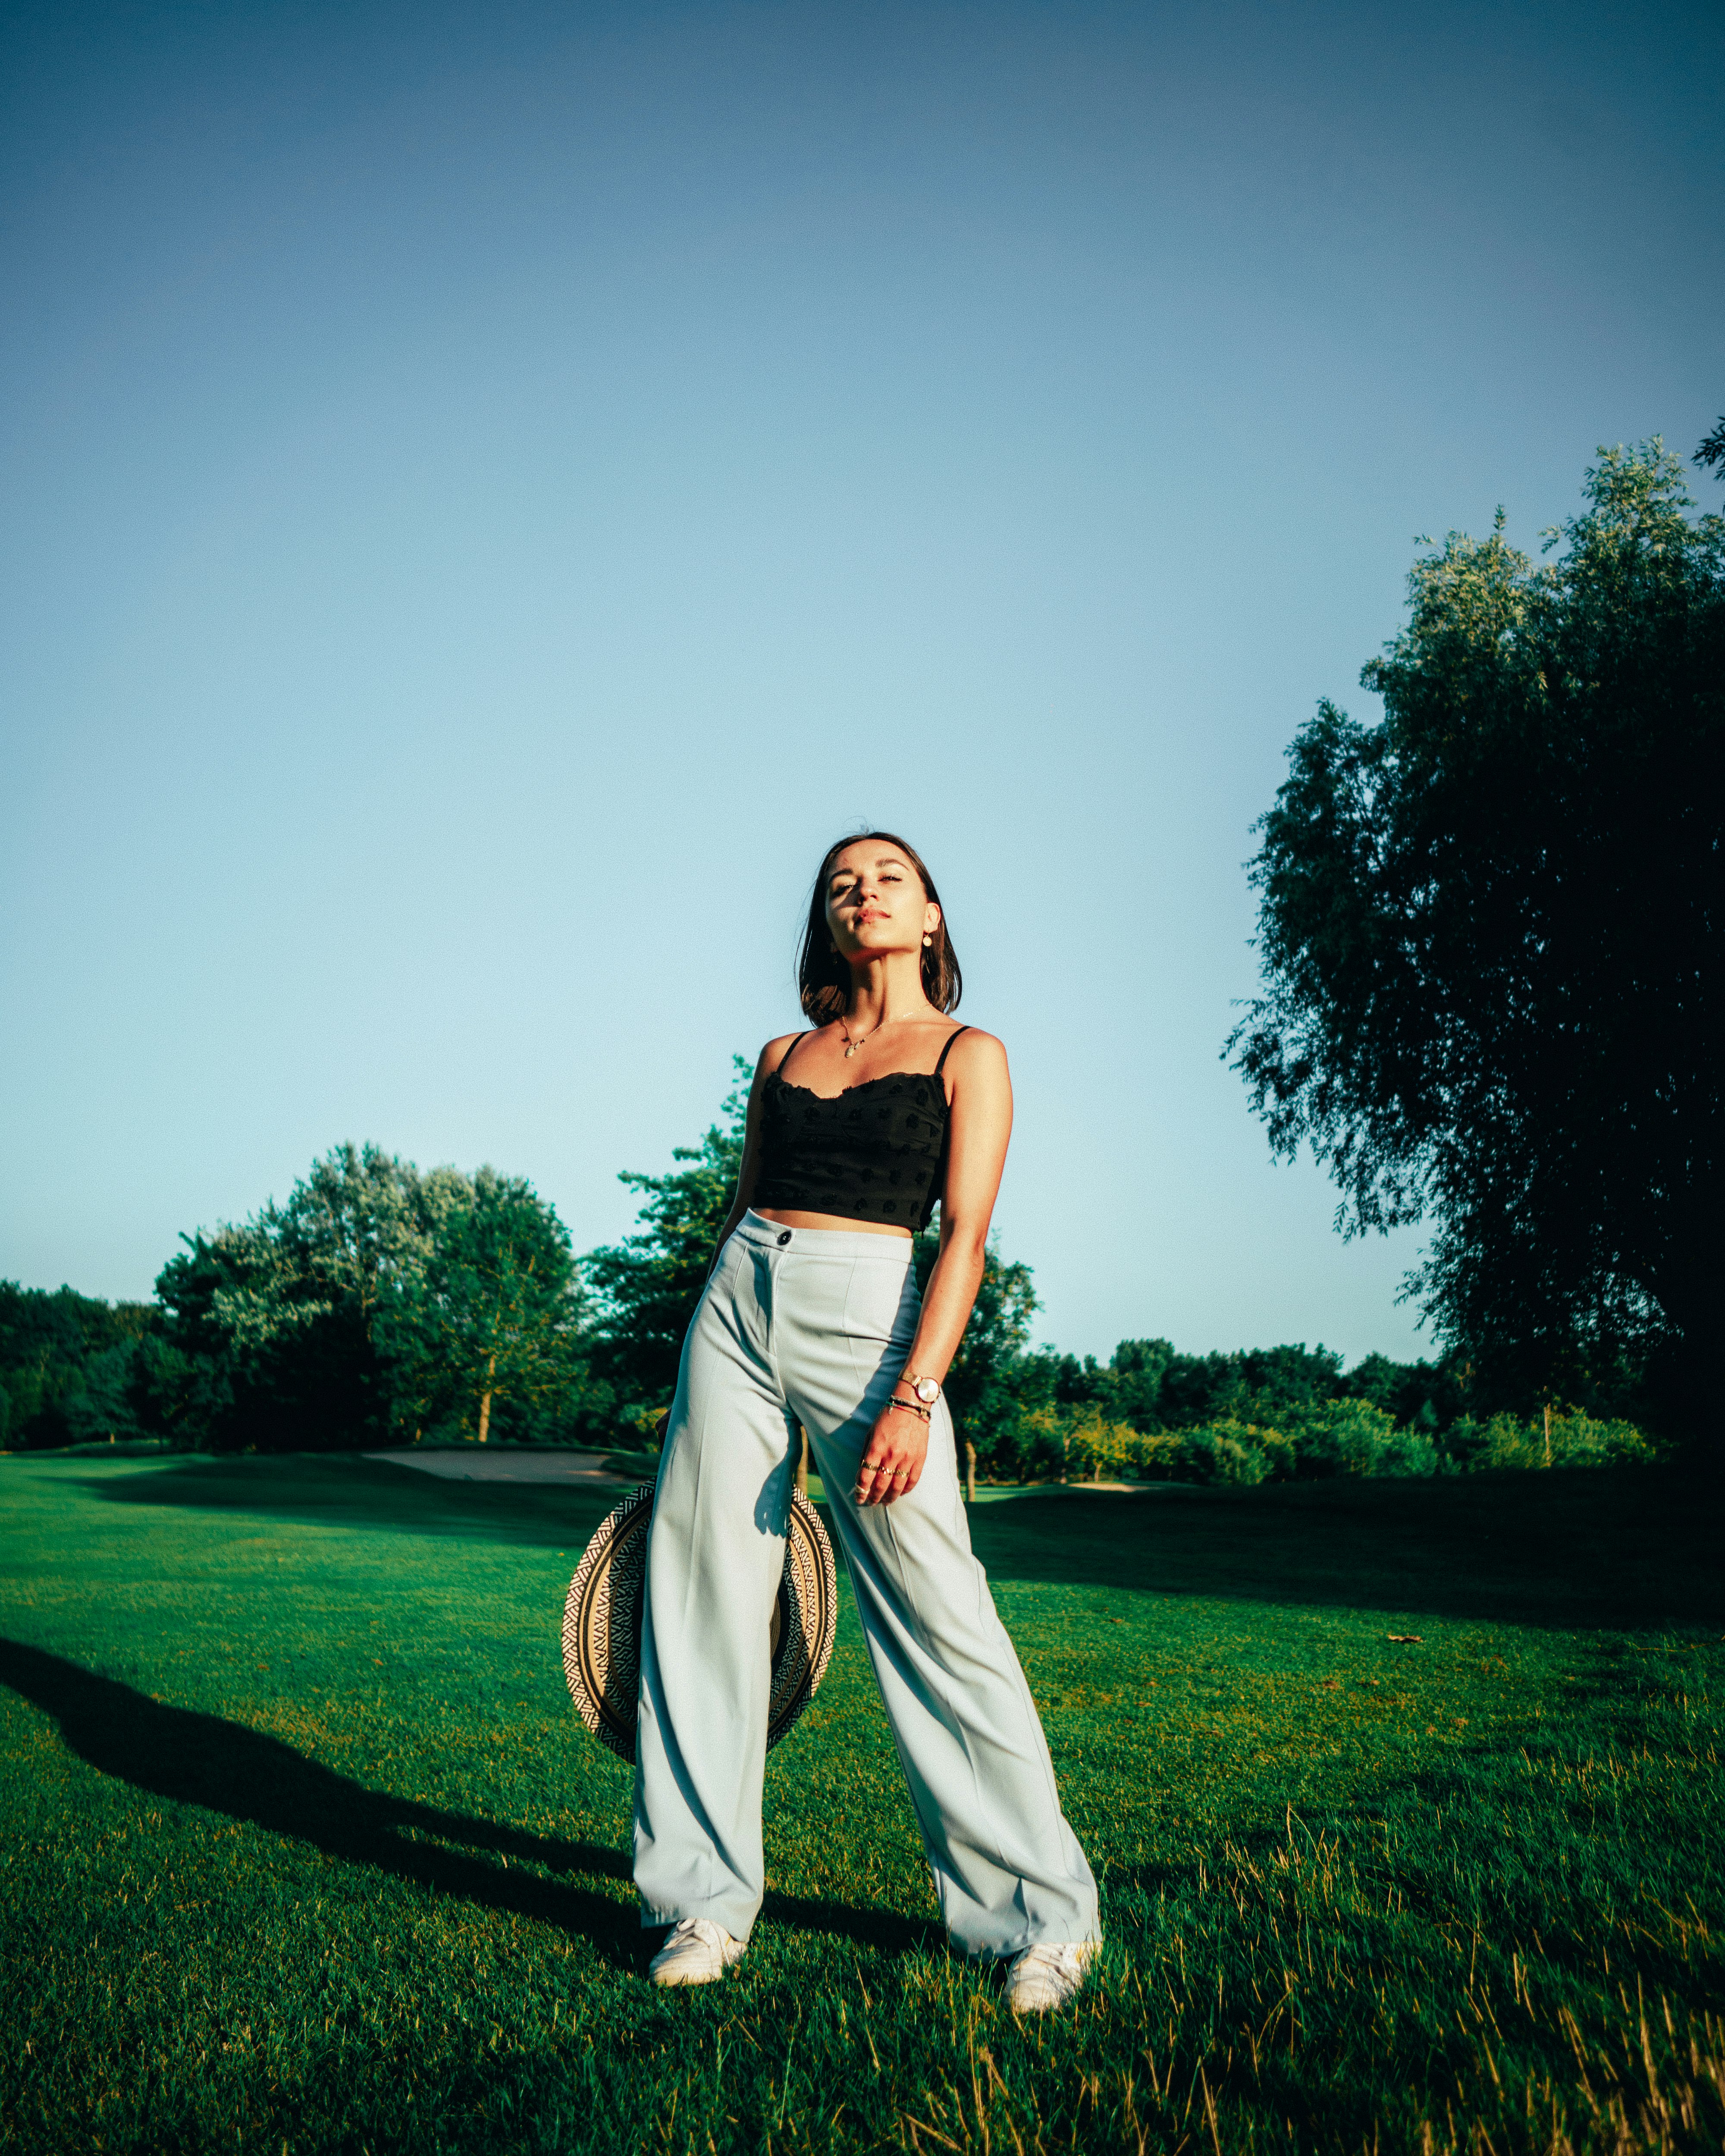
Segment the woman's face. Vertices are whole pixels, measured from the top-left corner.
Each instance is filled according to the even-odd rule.
[[[837,952],[853,963],[907,951],[921,956],[923,936],[934,933],[942,918],[939,906],[927,900],[917,871],[900,853],[877,840],[865,840],[845,848],[837,857],[829,874],[824,903],[826,920]]]

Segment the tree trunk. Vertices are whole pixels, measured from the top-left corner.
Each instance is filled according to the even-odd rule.
[[[495,1352],[488,1360],[486,1385],[481,1397],[478,1434],[478,1441],[482,1444],[488,1441],[492,1396],[492,1382],[495,1373]]]
[[[976,1498],[976,1449],[973,1442],[967,1441],[965,1445],[966,1473],[966,1498],[968,1502],[973,1505]]]

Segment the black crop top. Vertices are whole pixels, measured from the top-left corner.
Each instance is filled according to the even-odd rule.
[[[803,1034],[799,1034],[767,1081],[762,1096],[760,1166],[750,1203],[757,1209],[812,1212],[916,1229],[926,1228],[938,1196],[947,1132],[948,1108],[941,1072],[952,1044],[966,1028],[959,1026],[948,1038],[933,1073],[898,1072],[862,1082],[834,1096],[822,1096],[782,1078],[783,1065]]]

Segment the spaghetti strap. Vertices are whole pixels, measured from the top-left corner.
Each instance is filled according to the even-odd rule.
[[[932,1075],[941,1075],[947,1055],[952,1045],[963,1032],[970,1029],[967,1025],[960,1025],[949,1035],[938,1059]]]
[[[781,1074],[795,1048],[803,1038],[809,1037],[806,1029],[795,1037],[775,1068],[773,1075],[776,1076]]]

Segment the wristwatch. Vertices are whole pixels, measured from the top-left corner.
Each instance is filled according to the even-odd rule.
[[[917,1399],[927,1408],[931,1408],[941,1398],[942,1389],[940,1383],[931,1377],[917,1377],[907,1372],[900,1379],[909,1386]]]

